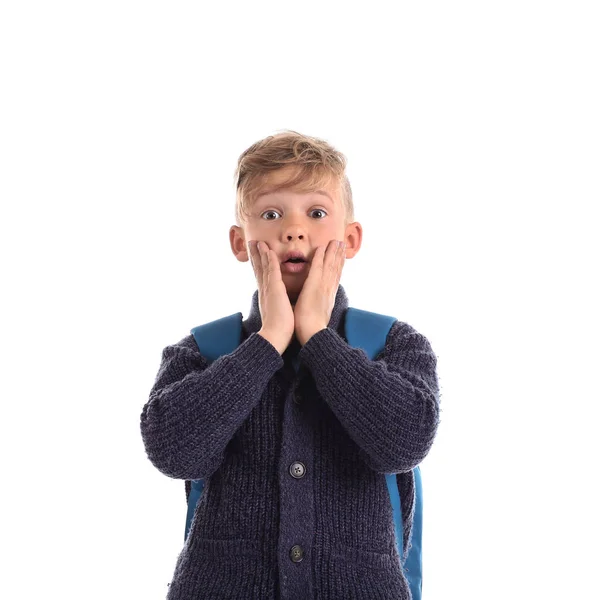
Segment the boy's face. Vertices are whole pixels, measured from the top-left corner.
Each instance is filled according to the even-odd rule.
[[[244,262],[249,261],[247,243],[252,240],[266,242],[271,250],[275,252],[280,263],[282,276],[291,303],[295,304],[309,272],[310,266],[315,250],[320,246],[326,246],[333,240],[346,241],[346,258],[353,258],[361,245],[362,229],[358,222],[345,224],[345,211],[340,198],[339,184],[333,184],[312,193],[300,193],[285,189],[269,194],[264,190],[253,200],[243,227],[232,226],[230,230],[230,239],[233,251],[238,260]],[[271,172],[268,177],[269,186],[280,183],[286,179],[290,172],[286,168]],[[306,262],[300,265],[286,263],[287,255],[291,251],[301,252]]]

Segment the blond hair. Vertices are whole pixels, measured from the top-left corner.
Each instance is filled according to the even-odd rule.
[[[291,130],[282,130],[281,132],[267,137],[253,144],[240,155],[234,177],[236,188],[236,200],[235,213],[236,223],[243,225],[246,217],[248,208],[266,184],[268,173],[287,167],[294,168],[292,176],[282,184],[271,187],[265,191],[273,192],[288,188],[298,192],[309,193],[334,182],[339,183],[340,199],[344,208],[346,224],[354,221],[354,210],[350,183],[345,171],[347,164],[347,158],[322,139],[304,135]]]

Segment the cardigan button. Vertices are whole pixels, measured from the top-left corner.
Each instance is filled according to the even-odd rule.
[[[293,478],[299,478],[303,477],[306,471],[305,465],[303,463],[299,462],[295,462],[290,465],[289,471]]]
[[[293,397],[295,403],[299,405],[300,405],[302,401],[302,397],[300,393],[298,392],[296,392]]]
[[[294,563],[297,562],[301,562],[303,559],[303,549],[298,545],[294,545],[290,550],[290,558]]]

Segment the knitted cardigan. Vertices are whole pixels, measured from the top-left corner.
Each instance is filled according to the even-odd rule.
[[[340,284],[328,327],[314,334],[302,348],[295,338],[282,356],[259,332],[261,325],[257,290],[253,295],[249,317],[243,321],[242,341],[236,350],[208,365],[191,334],[163,349],[160,369],[140,417],[141,434],[149,461],[163,474],[179,480],[205,479],[205,483],[186,542],[178,558],[166,600],[264,599],[299,600],[411,600],[396,546],[391,505],[384,473],[398,473],[404,526],[404,554],[408,552],[415,494],[411,470],[423,460],[432,446],[439,422],[439,390],[434,353],[427,338],[399,319],[392,325],[383,351],[372,361],[362,350],[349,346],[344,339],[344,318],[349,300]]]

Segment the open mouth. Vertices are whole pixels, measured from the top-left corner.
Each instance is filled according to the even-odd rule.
[[[282,263],[281,266],[282,271],[289,273],[300,273],[306,269],[307,263],[304,259],[298,258],[290,258]]]

